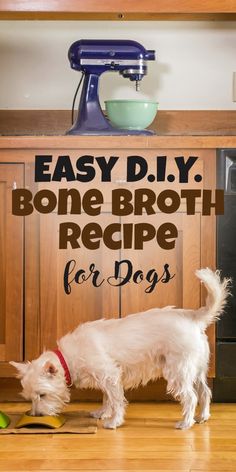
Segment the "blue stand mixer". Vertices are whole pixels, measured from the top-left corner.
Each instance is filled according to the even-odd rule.
[[[155,60],[155,50],[146,50],[142,45],[137,42],[129,40],[80,40],[73,43],[70,48],[68,54],[71,67],[77,71],[81,71],[84,77],[82,90],[80,99],[78,115],[76,120],[72,127],[66,134],[73,135],[149,135],[154,133],[148,130],[136,130],[120,129],[113,127],[103,113],[99,102],[98,91],[99,79],[102,74],[107,71],[118,71],[123,77],[128,78],[136,83],[136,90],[139,90],[139,83],[147,73],[147,61]]]

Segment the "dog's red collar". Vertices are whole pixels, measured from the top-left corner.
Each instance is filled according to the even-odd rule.
[[[68,387],[71,387],[73,383],[72,382],[72,381],[69,369],[64,357],[62,353],[59,349],[55,349],[53,352],[56,354],[59,359],[60,362],[64,370],[65,375],[66,383]]]

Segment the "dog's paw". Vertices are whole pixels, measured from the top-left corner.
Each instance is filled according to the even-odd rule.
[[[91,417],[98,419],[101,419],[102,413],[103,411],[99,409],[100,410],[96,410],[92,411],[89,413]]]
[[[97,410],[95,410],[90,412],[90,416],[97,419],[103,419],[110,418],[111,416],[111,412],[109,410],[99,409]]]
[[[195,422],[199,424],[206,422],[210,417],[210,414],[206,415],[199,415],[195,417]]]
[[[120,426],[124,423],[124,420],[125,419],[117,417],[119,418],[110,418],[103,422],[103,427],[106,429],[115,429]]]
[[[183,429],[188,429],[193,426],[193,424],[196,422],[194,421],[191,423],[187,422],[184,420],[182,421],[180,421],[175,424],[175,428],[178,429],[185,430]]]
[[[103,427],[106,429],[116,429],[117,426],[116,421],[112,420],[107,420],[103,422]]]

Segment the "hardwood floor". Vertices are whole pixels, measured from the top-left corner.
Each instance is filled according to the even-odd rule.
[[[128,406],[126,421],[125,425],[115,431],[105,430],[100,425],[97,434],[85,435],[70,435],[66,434],[58,435],[49,434],[43,435],[0,435],[0,471],[55,471],[59,472],[72,470],[87,471],[108,471],[116,472],[127,471],[131,472],[138,471],[205,472],[236,471],[236,404],[212,404],[211,411],[212,415],[210,420],[206,423],[201,425],[194,425],[192,429],[186,431],[174,430],[174,424],[180,417],[181,410],[179,405],[174,403],[133,403]],[[0,410],[7,412],[26,411],[29,405],[22,403],[0,403]],[[75,403],[68,406],[69,410],[84,409],[90,410],[96,408],[95,404]]]

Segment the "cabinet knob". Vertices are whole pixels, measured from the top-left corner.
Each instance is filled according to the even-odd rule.
[[[127,180],[124,178],[122,179],[121,177],[120,179],[116,179],[114,182],[114,183],[121,184],[127,184]]]
[[[13,190],[16,190],[17,189],[17,185],[16,181],[14,181],[12,186]]]

